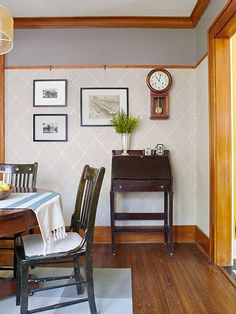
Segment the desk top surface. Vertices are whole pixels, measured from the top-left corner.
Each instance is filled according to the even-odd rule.
[[[128,156],[121,156],[119,151],[113,151],[112,162],[112,179],[142,180],[172,180],[171,167],[169,157],[169,152],[165,150],[165,154],[161,156],[157,155],[147,156],[142,155],[142,150],[135,150],[133,151],[129,151],[130,155]]]

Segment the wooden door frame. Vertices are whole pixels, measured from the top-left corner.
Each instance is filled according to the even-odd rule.
[[[219,265],[230,265],[232,256],[232,163],[231,140],[231,93],[230,80],[230,39],[236,30],[236,0],[229,1],[208,32],[209,92],[209,116],[210,138],[210,255],[211,261]]]

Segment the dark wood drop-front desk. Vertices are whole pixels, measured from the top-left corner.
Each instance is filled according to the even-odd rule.
[[[165,150],[162,156],[155,155],[149,156],[144,156],[141,150],[133,150],[129,151],[129,156],[121,156],[121,151],[115,150],[112,154],[111,184],[110,199],[111,222],[112,244],[112,251],[115,255],[116,247],[116,241],[115,236],[117,232],[146,231],[161,231],[164,235],[164,242],[169,244],[169,251],[172,256],[174,249],[173,240],[173,202],[172,175],[169,157],[169,151]],[[153,213],[148,212],[136,213],[128,213],[116,211],[115,200],[115,192],[143,192],[145,191],[154,192],[164,192],[163,212]],[[127,220],[164,220],[163,226],[140,227],[116,226],[115,221],[124,221]]]

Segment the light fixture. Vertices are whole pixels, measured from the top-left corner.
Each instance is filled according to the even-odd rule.
[[[13,48],[13,18],[9,11],[4,7],[1,4],[0,7],[0,55],[6,54],[8,52]]]

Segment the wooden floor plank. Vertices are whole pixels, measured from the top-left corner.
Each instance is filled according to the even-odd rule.
[[[131,268],[132,272],[132,280],[133,302],[134,314],[176,313],[213,313],[232,314],[236,313],[236,289],[228,279],[222,274],[218,268],[210,264],[204,255],[200,252],[195,244],[179,243],[175,245],[175,251],[174,256],[170,256],[165,245],[161,244],[117,244],[117,254],[113,257],[110,245],[95,245],[94,252],[94,267],[100,267]]]

